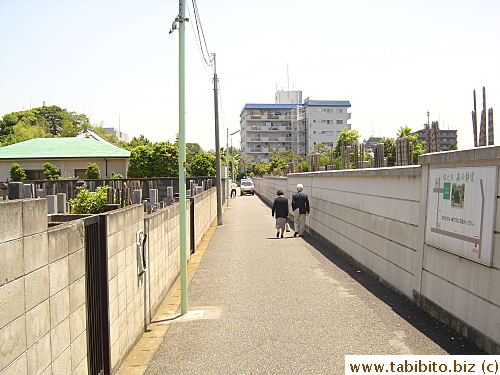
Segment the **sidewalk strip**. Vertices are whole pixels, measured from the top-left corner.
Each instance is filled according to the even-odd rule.
[[[154,354],[162,342],[164,337],[170,326],[171,322],[178,314],[177,312],[181,303],[180,286],[180,278],[178,277],[153,319],[147,330],[139,341],[129,354],[117,373],[119,375],[142,375],[146,370]],[[188,263],[188,284],[190,283],[201,261],[211,239],[217,227],[216,222],[214,222],[202,239],[194,254],[192,254]]]

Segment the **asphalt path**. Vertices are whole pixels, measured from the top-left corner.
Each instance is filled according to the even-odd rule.
[[[306,233],[302,238],[293,238],[293,232],[285,233],[285,238],[277,240],[270,208],[256,196],[239,196],[229,201],[229,207],[224,210],[223,225],[217,227],[194,277],[189,286],[189,313],[183,318],[172,320],[167,333],[145,372],[150,375],[179,374],[344,374],[344,356],[348,354],[395,355],[486,354],[476,346],[430,316],[403,297],[365,274]]]

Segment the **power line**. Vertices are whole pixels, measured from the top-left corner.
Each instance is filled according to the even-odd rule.
[[[202,60],[202,65],[207,76],[210,81],[214,78],[209,74],[209,73],[207,70],[207,66],[204,62],[203,64],[204,57],[203,56],[203,52],[200,47],[199,49],[198,47],[198,51]],[[194,28],[194,25],[192,21],[191,24],[191,25],[195,38],[197,41],[198,42],[197,34]],[[189,17],[192,18],[191,15],[191,13],[189,7],[187,6]],[[198,46],[198,43],[197,44]]]
[[[201,22],[201,18],[199,12],[196,2],[196,0],[192,0],[194,17],[196,26],[196,30],[195,35],[197,38],[199,45],[201,55],[206,65],[210,66],[214,68],[213,64],[214,60],[212,56],[209,51],[206,40]],[[194,25],[193,30],[194,32]]]

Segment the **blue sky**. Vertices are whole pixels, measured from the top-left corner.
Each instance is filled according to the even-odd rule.
[[[432,121],[439,120],[442,129],[458,129],[460,150],[472,147],[471,112],[473,108],[472,89],[478,92],[478,108],[482,107],[481,87],[486,86],[488,106],[500,111],[500,51],[498,47],[500,2],[493,0],[423,0],[419,1],[373,0],[304,1],[290,0],[255,0],[251,2],[218,0],[198,0],[197,4],[209,51],[217,54],[217,68],[221,90],[221,145],[226,143],[226,134],[239,130],[239,114],[245,103],[273,103],[275,89],[300,89],[304,96],[319,100],[350,100],[352,114],[351,125],[366,138],[371,135],[393,137],[400,126],[406,125],[417,131],[426,122],[428,109]],[[174,140],[178,129],[178,33],[168,34],[178,10],[178,2],[170,0],[0,0],[0,115],[43,105],[55,105],[90,116],[90,122],[118,128],[132,136],[143,134],[153,141]],[[203,64],[193,29],[194,22],[188,22],[186,30],[186,133],[188,142],[197,142],[205,149],[213,149],[215,144],[212,69]],[[192,1],[187,0],[191,21],[194,21]],[[232,136],[233,145],[238,146],[239,135]]]

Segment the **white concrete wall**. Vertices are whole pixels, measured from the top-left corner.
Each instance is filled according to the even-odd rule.
[[[79,220],[47,230],[46,199],[31,199],[0,202],[0,293],[0,371],[1,375],[46,374],[87,374],[86,306],[85,301],[85,264],[83,234],[83,223]]]
[[[424,249],[422,269],[422,280],[418,293],[426,299],[423,303],[440,306],[437,310],[432,306],[428,308],[435,316],[449,321],[452,326],[465,336],[475,337],[479,334],[491,339],[478,338],[480,346],[484,347],[490,353],[499,354],[500,332],[500,278],[500,216],[498,198],[500,194],[500,189],[497,193],[496,212],[496,225],[494,234],[493,263],[491,267],[458,256],[425,244]],[[496,166],[500,168],[500,147],[496,146],[470,150],[449,152],[426,155],[420,158],[422,165],[422,176],[428,176],[429,171],[435,168]],[[457,321],[453,321],[452,317],[456,317]]]
[[[500,147],[487,147],[478,149],[431,154],[420,157],[421,166],[414,166],[372,169],[316,172],[288,175],[288,178],[274,178],[254,179],[256,192],[266,200],[272,203],[277,188],[287,187],[285,195],[290,199],[297,183],[302,183],[310,200],[311,212],[306,221],[308,232],[324,241],[379,279],[402,293],[432,314],[478,344],[492,354],[500,354],[500,236],[500,213],[496,210],[496,226],[494,236],[493,266],[487,266],[425,244],[425,233],[427,206],[428,177],[430,169],[469,166],[500,166]]]

